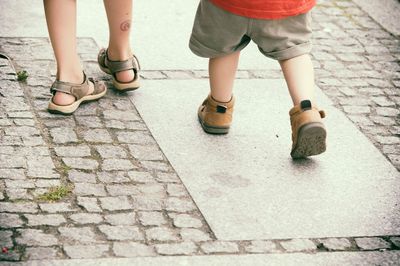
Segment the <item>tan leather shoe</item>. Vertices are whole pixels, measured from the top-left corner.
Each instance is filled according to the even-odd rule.
[[[292,127],[292,147],[291,156],[295,159],[302,158],[323,153],[326,149],[326,130],[322,120],[325,116],[325,112],[314,107],[309,100],[304,100],[298,105],[292,108],[289,113]]]
[[[213,134],[224,134],[228,133],[232,120],[232,116],[235,98],[233,96],[229,102],[225,103],[216,101],[209,95],[204,101],[201,105],[198,110],[198,118],[201,125],[205,132]]]

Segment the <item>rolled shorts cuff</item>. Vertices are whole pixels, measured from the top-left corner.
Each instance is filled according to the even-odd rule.
[[[218,53],[218,52],[204,45],[200,42],[196,40],[192,35],[190,39],[189,46],[190,49],[195,55],[206,58],[210,58],[215,57]]]
[[[192,35],[189,42],[189,47],[192,52],[196,55],[205,58],[213,58],[222,56],[230,54],[241,50],[245,48],[248,43],[247,44],[243,44],[235,49],[231,51],[225,52],[218,51],[208,47],[199,41]]]
[[[271,52],[264,52],[259,46],[259,51],[260,49],[261,53],[268,57],[279,61],[284,60],[290,59],[296,57],[306,54],[310,53],[312,49],[312,43],[310,42],[306,42],[291,47],[287,49],[279,51]]]

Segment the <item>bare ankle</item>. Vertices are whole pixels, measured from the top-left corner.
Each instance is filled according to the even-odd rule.
[[[132,56],[132,53],[130,49],[114,49],[111,47],[109,47],[107,51],[107,55],[109,60],[114,61],[122,61],[126,60]]]
[[[213,99],[218,102],[223,103],[227,103],[231,101],[233,96],[231,95],[233,94],[227,95],[222,95],[211,93],[211,95],[212,99]]]
[[[84,75],[82,71],[76,73],[68,72],[61,72],[57,73],[57,79],[61,81],[73,83],[80,84],[84,82]]]

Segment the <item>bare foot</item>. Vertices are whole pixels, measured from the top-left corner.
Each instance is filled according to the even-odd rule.
[[[132,53],[130,51],[121,53],[120,51],[114,52],[110,49],[108,49],[107,52],[107,56],[110,61],[124,61],[130,58],[130,57]],[[116,78],[118,82],[122,82],[122,83],[126,82],[130,82],[134,80],[135,78],[135,74],[133,70],[124,70],[126,71],[122,71],[115,73]]]
[[[118,72],[115,74],[118,82],[122,82],[122,83],[126,82],[130,82],[134,80],[135,76],[135,74],[133,70],[128,70],[124,71]]]

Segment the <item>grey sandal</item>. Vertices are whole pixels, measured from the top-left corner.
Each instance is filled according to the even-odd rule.
[[[84,102],[96,100],[102,97],[107,93],[107,89],[104,83],[100,81],[96,82],[92,79],[87,77],[84,72],[84,82],[81,84],[70,83],[57,80],[52,84],[50,91],[53,95],[52,99],[51,97],[48,107],[48,112],[53,113],[68,115],[72,114],[79,106],[80,104]],[[54,95],[57,91],[65,93],[74,96],[76,100],[72,103],[68,105],[57,105],[53,100]],[[87,95],[89,88],[89,82],[92,82],[94,85],[94,90],[91,94]]]
[[[138,72],[140,69],[140,65],[138,60],[134,54],[128,59],[124,61],[112,61],[108,58],[107,49],[103,48],[99,51],[98,58],[98,64],[102,71],[108,74],[112,75],[113,84],[115,88],[119,91],[128,91],[137,89],[140,87],[140,83],[139,79],[140,79]],[[126,82],[122,82],[118,81],[116,77],[116,73],[127,70],[132,70],[134,71],[135,77],[132,81]]]

